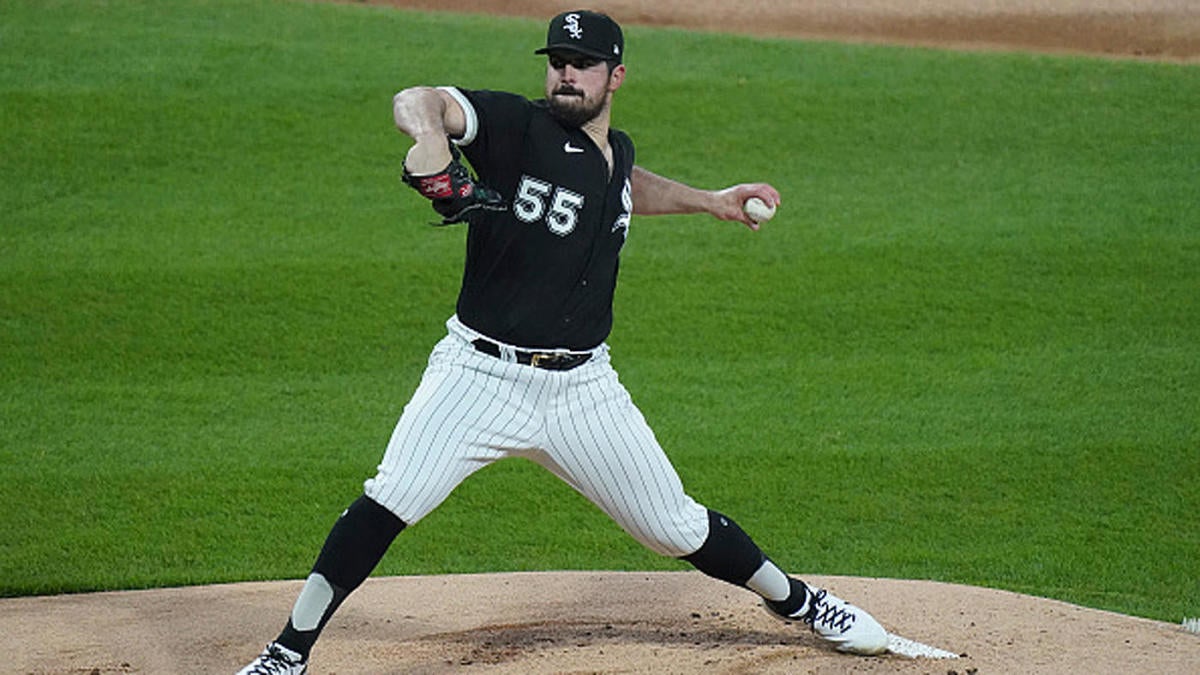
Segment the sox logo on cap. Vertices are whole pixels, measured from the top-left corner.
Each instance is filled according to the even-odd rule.
[[[579,10],[560,13],[552,19],[547,30],[547,41],[545,47],[535,50],[535,54],[545,54],[555,50],[573,51],[615,63],[621,63],[624,40],[620,27],[610,16],[587,10]]]
[[[565,20],[564,27],[574,39],[581,39],[583,36],[583,30],[579,23],[579,15],[574,13],[566,15]]]

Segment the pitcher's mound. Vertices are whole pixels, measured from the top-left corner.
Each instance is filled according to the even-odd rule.
[[[937,673],[1188,672],[1200,665],[1200,637],[1177,626],[1002,591],[922,581],[816,576],[803,577],[869,610],[894,634],[960,655],[954,660],[913,659],[901,656],[857,657],[834,653],[806,628],[777,621],[760,609],[754,595],[693,572],[547,572],[374,578],[353,594],[328,626],[312,657],[311,674],[476,672],[485,673]],[[7,673],[236,673],[282,628],[302,581],[287,581],[0,600],[0,648]]]

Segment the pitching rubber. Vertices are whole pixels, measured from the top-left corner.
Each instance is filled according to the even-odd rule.
[[[955,659],[960,658],[957,654],[893,634],[888,633],[888,651],[896,654],[913,658],[948,659]]]

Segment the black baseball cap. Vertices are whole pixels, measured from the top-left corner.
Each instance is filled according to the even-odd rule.
[[[623,36],[620,26],[610,17],[604,14],[586,10],[575,10],[558,14],[550,22],[547,33],[546,47],[534,51],[537,55],[559,50],[572,51],[603,60],[621,63],[624,49]]]

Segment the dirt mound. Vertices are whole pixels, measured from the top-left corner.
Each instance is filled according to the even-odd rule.
[[[777,621],[762,610],[752,594],[694,573],[549,572],[532,573],[373,578],[348,600],[327,629],[312,657],[313,673],[353,674],[470,672],[491,673],[951,673],[1186,672],[1200,663],[1200,638],[1181,627],[1002,591],[920,581],[812,576],[806,578],[870,609],[893,633],[961,655],[953,660],[914,659],[895,655],[865,658],[834,653],[804,627]],[[287,581],[0,600],[0,648],[5,655],[4,673],[233,673],[278,632],[303,582]]]

